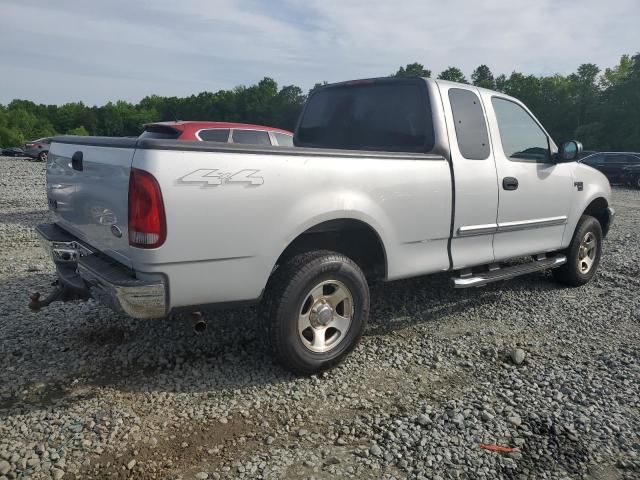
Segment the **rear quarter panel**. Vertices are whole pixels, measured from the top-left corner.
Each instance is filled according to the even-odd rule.
[[[167,240],[163,246],[154,250],[131,249],[134,268],[146,272],[162,272],[168,275],[171,307],[256,299],[260,296],[277,259],[291,241],[310,227],[330,219],[349,218],[365,221],[377,232],[385,247],[389,280],[448,269],[447,241],[450,227],[451,195],[448,163],[443,159],[384,159],[380,158],[253,154],[214,152],[138,149],[135,155],[133,166],[152,172],[161,185],[167,218]],[[214,184],[196,180],[204,174],[189,175],[203,169]],[[253,178],[255,182],[226,180]]]

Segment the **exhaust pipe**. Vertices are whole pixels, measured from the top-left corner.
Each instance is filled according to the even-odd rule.
[[[207,328],[207,324],[206,320],[201,312],[193,312],[191,315],[193,329],[195,333],[200,334],[204,332]]]

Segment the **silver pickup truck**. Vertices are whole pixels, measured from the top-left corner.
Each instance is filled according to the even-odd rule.
[[[182,313],[194,316],[202,327],[203,313],[214,307],[260,303],[276,357],[293,372],[310,373],[334,366],[357,345],[369,316],[369,279],[388,281],[449,270],[453,287],[465,289],[549,268],[564,285],[579,286],[591,280],[600,262],[602,243],[613,218],[610,185],[601,172],[575,161],[582,147],[573,140],[557,146],[531,112],[515,98],[473,86],[429,79],[383,79],[344,82],[319,88],[308,98],[295,133],[295,147],[256,147],[205,142],[180,142],[169,140],[62,136],[53,139],[47,163],[47,197],[56,221],[37,228],[56,265],[59,288],[43,301],[35,294],[30,305],[36,309],[54,300],[91,297],[133,318],[156,318]]]

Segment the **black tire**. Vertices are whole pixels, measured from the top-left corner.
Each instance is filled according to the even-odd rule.
[[[596,218],[584,214],[580,219],[577,225],[569,247],[562,253],[566,255],[567,259],[567,263],[560,267],[553,270],[553,274],[556,281],[566,285],[574,287],[581,286],[587,283],[592,279],[596,272],[600,262],[602,251],[602,241],[603,237],[601,225]],[[583,242],[589,234],[595,239],[594,256],[588,269],[584,270],[586,263],[581,259],[584,253],[583,246]]]
[[[40,151],[37,157],[38,161],[45,162],[46,162],[48,155],[48,151]]]
[[[327,251],[315,251],[295,256],[278,268],[268,283],[262,308],[265,323],[269,332],[268,336],[275,357],[282,366],[293,373],[308,375],[329,369],[337,365],[353,350],[360,340],[368,320],[370,299],[367,281],[362,271],[354,261],[339,253]],[[299,317],[308,304],[310,309],[314,305],[312,292],[323,285],[336,281],[350,294],[351,316],[349,325],[344,335],[338,330],[334,329],[338,334],[336,344],[327,351],[319,353],[311,350],[312,345],[306,345],[298,326]],[[341,305],[344,310],[347,304],[340,304],[335,309],[336,314]],[[323,331],[322,336],[324,342],[326,335]],[[312,331],[314,339],[316,333]]]
[[[640,175],[637,175],[633,180],[631,183],[631,185],[635,187],[636,189],[640,189]]]

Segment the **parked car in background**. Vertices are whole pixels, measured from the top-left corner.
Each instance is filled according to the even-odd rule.
[[[623,168],[623,182],[628,185],[640,189],[640,162],[638,163],[631,164]]]
[[[1,151],[1,155],[5,156],[14,157],[22,157],[26,156],[22,148],[16,147],[8,147],[6,148],[2,148]]]
[[[598,152],[583,158],[582,162],[602,172],[608,178],[611,183],[615,183],[632,184],[640,189],[640,153],[628,152]]]
[[[172,121],[144,124],[145,131],[140,135],[140,139],[170,139],[188,141],[209,141],[227,143],[269,146],[293,146],[293,132],[272,127],[240,123],[193,121]]]
[[[582,159],[598,152],[590,150],[583,150],[578,156],[578,160]]]
[[[40,161],[47,161],[48,153],[51,141],[51,138],[41,138],[39,139],[27,142],[24,145],[24,155],[28,157],[36,159]]]

